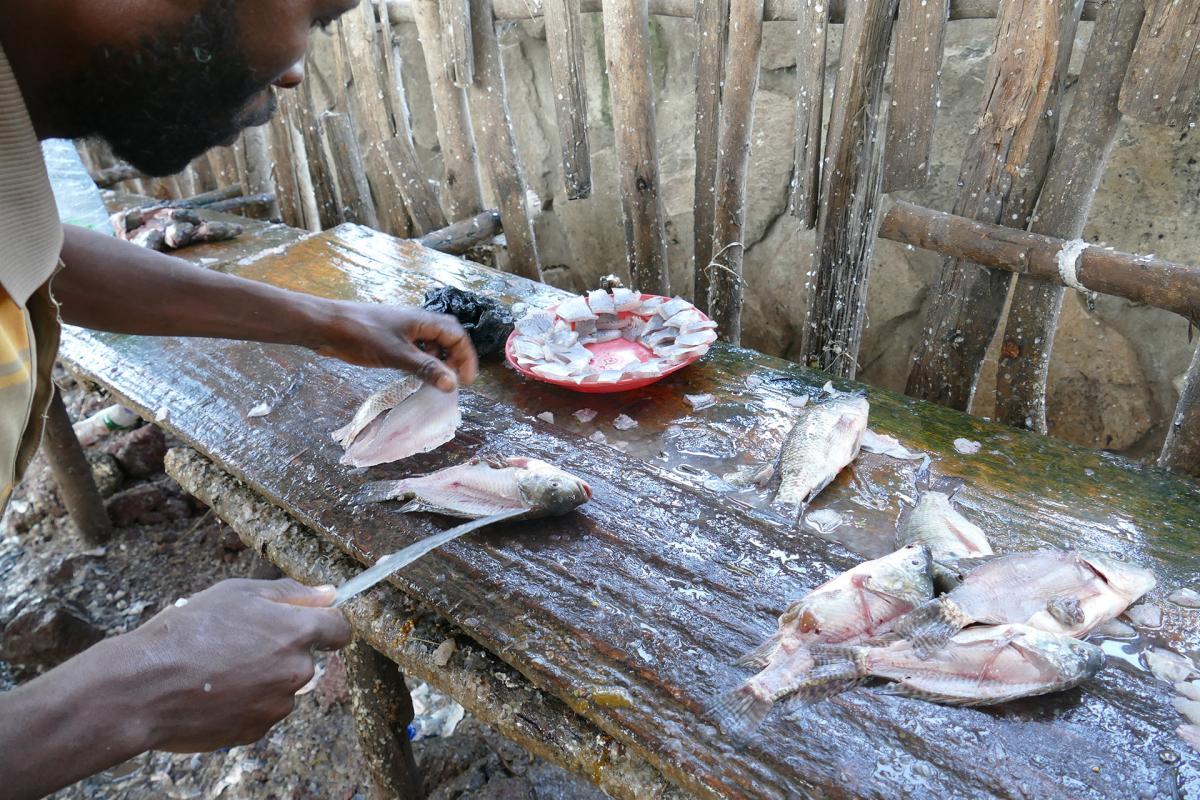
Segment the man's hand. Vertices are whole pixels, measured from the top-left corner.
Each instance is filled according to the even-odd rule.
[[[39,797],[151,749],[191,753],[256,741],[293,709],[295,692],[314,675],[313,650],[340,648],[351,640],[351,629],[340,612],[329,607],[335,595],[333,587],[310,589],[290,580],[273,581],[231,580],[193,596],[186,604],[169,608],[135,631],[105,640],[35,680],[0,694],[0,780],[4,797],[16,800]]]
[[[475,380],[478,368],[477,356],[468,336],[456,319],[448,315],[437,314],[418,309],[363,303],[338,302],[330,304],[329,320],[323,327],[325,342],[317,347],[317,352],[360,366],[398,368],[412,373],[443,391],[450,391],[460,384],[469,384]]]
[[[312,589],[291,580],[269,581],[229,580],[196,595],[181,606],[168,608],[138,629],[107,644],[129,659],[141,688],[139,700],[147,711],[146,748],[180,752],[198,752],[257,741],[276,723],[293,710],[295,693],[314,676],[314,650],[335,650],[350,642],[351,629],[341,612],[329,607],[334,597],[334,588]]]

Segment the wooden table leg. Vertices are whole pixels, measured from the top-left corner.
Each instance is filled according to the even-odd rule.
[[[395,662],[382,655],[360,639],[356,639],[340,653],[346,665],[348,685],[356,728],[365,758],[380,796],[400,800],[421,800],[425,796],[422,777],[416,764],[408,734],[408,727],[414,717],[412,701],[400,668]]]
[[[71,519],[85,541],[92,545],[103,544],[112,536],[112,527],[103,501],[96,486],[89,463],[77,438],[60,393],[56,388],[49,407],[45,429],[44,448],[62,500]]]

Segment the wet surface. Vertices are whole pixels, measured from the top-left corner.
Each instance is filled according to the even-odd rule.
[[[1140,659],[1121,653],[1126,643],[1106,642],[1111,667],[1081,690],[988,710],[951,709],[857,690],[806,710],[800,720],[775,713],[748,747],[736,751],[718,737],[700,711],[706,699],[749,675],[728,665],[773,627],[775,615],[793,598],[860,560],[893,550],[896,520],[924,483],[914,463],[865,454],[813,506],[841,514],[842,524],[820,535],[809,526],[796,530],[768,508],[770,491],[733,485],[725,476],[772,461],[798,410],[792,398],[818,393],[824,377],[778,360],[718,345],[700,363],[645,389],[618,395],[584,395],[530,382],[493,363],[463,400],[464,423],[456,440],[441,450],[386,467],[347,472],[328,436],[365,396],[392,377],[316,358],[296,349],[221,342],[143,339],[69,331],[63,355],[143,409],[170,408],[167,427],[364,562],[453,523],[426,515],[402,516],[389,507],[353,508],[347,498],[362,482],[437,469],[478,454],[526,454],[556,463],[590,482],[597,498],[570,518],[501,526],[456,542],[412,565],[395,582],[449,617],[519,670],[609,733],[639,748],[669,777],[697,794],[730,797],[859,796],[1167,797],[1176,785],[1184,798],[1200,793],[1200,762],[1172,733],[1178,719],[1169,705],[1169,687],[1148,676]],[[959,505],[1003,553],[1050,544],[1114,552],[1154,568],[1160,583],[1152,596],[1166,611],[1154,642],[1194,656],[1200,649],[1198,614],[1163,602],[1171,590],[1196,581],[1200,533],[1200,489],[1172,475],[873,390],[871,427],[933,457],[928,480],[960,480]],[[440,282],[538,306],[554,304],[560,292],[346,225],[258,258],[240,253],[224,270],[314,293],[417,305],[426,289]],[[305,380],[264,419],[243,418],[261,398],[290,385],[301,368]],[[683,394],[713,394],[717,403],[696,412]],[[978,454],[961,454],[952,444],[958,437],[981,443]],[[611,424],[622,413],[639,426],[622,432]],[[572,414],[585,407],[599,413],[586,424]],[[586,441],[599,430],[609,444]],[[553,411],[554,425],[534,418]]]

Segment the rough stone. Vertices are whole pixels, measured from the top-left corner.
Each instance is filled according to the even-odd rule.
[[[132,431],[119,435],[106,445],[105,451],[116,458],[127,475],[134,478],[148,478],[163,471],[163,462],[166,452],[166,442],[162,430],[155,426],[147,424]]]
[[[162,488],[154,484],[142,484],[113,495],[105,504],[110,518],[115,526],[124,527],[139,523],[148,524],[161,521],[165,518],[160,511],[167,499],[167,495]]]
[[[5,660],[24,669],[31,670],[54,667],[104,638],[104,633],[92,624],[79,610],[47,600],[39,600],[16,616],[4,627],[2,653]]]

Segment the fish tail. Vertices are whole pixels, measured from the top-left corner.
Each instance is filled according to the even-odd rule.
[[[779,646],[781,636],[777,633],[767,639],[757,647],[743,655],[734,662],[736,666],[757,668],[761,669],[767,666],[771,657]]]
[[[801,707],[836,695],[855,687],[868,677],[865,661],[865,653],[860,649],[853,649],[848,658],[832,659],[827,663],[816,666],[806,677],[787,702],[786,707],[790,714]]]
[[[719,697],[706,707],[706,713],[716,721],[721,730],[736,741],[743,742],[760,725],[773,705],[773,701],[761,695],[748,680],[731,691]]]
[[[403,493],[403,480],[391,480],[389,481],[378,481],[365,484],[354,494],[354,501],[358,504],[377,503],[399,498]]]
[[[958,605],[948,598],[944,597],[923,604],[898,620],[892,629],[911,643],[918,658],[925,659],[942,647],[956,634],[972,621],[961,609]]]

